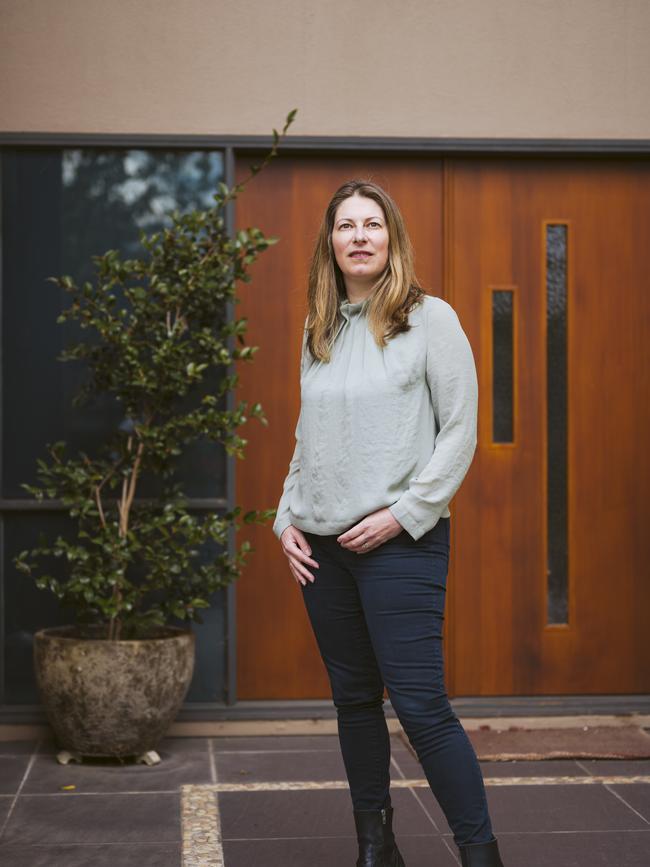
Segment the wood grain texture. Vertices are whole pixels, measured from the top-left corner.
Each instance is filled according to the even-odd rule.
[[[467,330],[479,364],[479,448],[463,491],[463,519],[455,524],[457,581],[450,591],[453,598],[453,694],[496,695],[623,693],[647,692],[650,687],[650,601],[648,524],[649,466],[647,443],[650,401],[647,345],[650,310],[650,164],[646,161],[456,160],[448,167],[453,193],[448,262],[456,308]],[[545,222],[565,223],[568,228],[568,503],[569,603],[568,625],[546,625],[546,347]],[[515,443],[508,447],[491,443],[490,294],[492,286],[517,286]]]
[[[649,462],[647,446],[649,373],[647,351],[650,311],[650,162],[641,159],[359,158],[290,155],[279,157],[253,181],[237,204],[237,228],[254,225],[282,239],[253,265],[253,282],[242,286],[238,315],[249,316],[248,342],[260,348],[251,366],[241,365],[239,399],[261,400],[270,423],[267,429],[253,419],[241,433],[249,440],[246,460],[237,462],[237,502],[247,508],[276,508],[292,452],[299,409],[299,351],[306,306],[307,267],[318,226],[331,195],[340,183],[354,176],[371,177],[387,188],[401,206],[414,244],[418,277],[429,292],[446,298],[456,309],[473,349],[479,376],[479,440],[475,459],[452,505],[452,544],[445,627],[446,682],[450,696],[640,693],[650,690],[650,602],[648,522]],[[329,685],[300,594],[270,525],[244,529],[238,539],[248,538],[256,549],[237,587],[238,633],[238,695],[240,699],[328,698]],[[545,223],[558,221],[568,226],[568,477],[569,625],[546,625],[546,338]],[[514,443],[492,443],[491,370],[491,291],[511,287],[515,294],[515,342]],[[237,165],[240,179],[253,157]]]
[[[311,156],[279,156],[257,175],[237,203],[236,228],[254,225],[282,240],[262,255],[252,268],[253,282],[242,286],[236,315],[249,317],[247,343],[260,347],[251,366],[241,366],[237,399],[260,400],[270,423],[267,429],[254,419],[241,432],[248,440],[246,460],[237,462],[236,501],[246,508],[276,508],[295,443],[294,432],[299,413],[299,360],[302,329],[307,310],[307,277],[309,261],[318,228],[329,199],[340,184],[353,177],[368,177],[383,186],[396,200],[403,213],[415,247],[417,276],[431,294],[442,294],[441,164],[436,159],[342,158]],[[329,698],[329,683],[304,607],[301,593],[270,525],[245,527],[237,539],[249,539],[255,550],[237,586],[237,623],[238,695],[239,699]],[[253,158],[241,158],[237,167],[237,181],[245,176]]]

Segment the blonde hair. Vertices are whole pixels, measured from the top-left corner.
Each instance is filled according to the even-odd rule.
[[[366,179],[354,179],[346,182],[337,189],[327,206],[316,240],[310,264],[308,287],[307,345],[314,358],[326,362],[330,360],[331,343],[341,321],[339,306],[347,297],[343,275],[336,261],[331,239],[336,211],[341,202],[354,194],[372,199],[383,209],[388,233],[388,259],[385,268],[373,284],[367,310],[368,327],[382,349],[389,339],[399,333],[409,330],[408,313],[426,294],[415,276],[413,250],[402,215],[392,198],[378,184]]]

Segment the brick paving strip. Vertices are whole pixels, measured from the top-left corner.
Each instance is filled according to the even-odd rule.
[[[224,867],[224,861],[217,793],[226,792],[293,791],[300,790],[347,789],[348,783],[344,780],[325,781],[278,781],[238,783],[232,782],[222,782],[196,785],[190,784],[181,786],[183,853],[182,867]],[[615,785],[639,783],[650,784],[650,775],[585,775],[581,776],[536,776],[484,777],[485,786],[532,785],[583,785],[604,784]],[[422,778],[408,779],[391,779],[391,788],[429,788],[428,780]]]

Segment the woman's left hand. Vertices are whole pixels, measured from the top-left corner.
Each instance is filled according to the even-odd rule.
[[[394,517],[391,511],[387,507],[379,510],[365,517],[359,522],[351,527],[337,538],[337,542],[343,547],[351,551],[362,554],[367,553],[382,544],[389,539],[399,534],[404,528]]]

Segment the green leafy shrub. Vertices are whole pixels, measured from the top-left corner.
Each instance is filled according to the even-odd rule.
[[[212,513],[201,518],[187,510],[187,499],[172,478],[185,448],[200,437],[223,446],[228,454],[242,458],[247,441],[236,432],[252,416],[267,424],[261,404],[240,402],[234,410],[224,409],[226,394],[237,386],[237,374],[224,372],[237,362],[251,362],[258,347],[244,345],[247,319],[228,320],[228,302],[236,300],[236,283],[250,281],[248,270],[260,253],[278,241],[251,227],[231,237],[226,228],[226,206],[240,194],[249,180],[277,153],[278,142],[296,116],[291,111],[280,134],[273,129],[273,146],[261,164],[251,166],[248,178],[231,188],[220,183],[211,208],[171,214],[172,226],[149,236],[140,232],[140,245],[150,256],[123,260],[115,249],[93,258],[97,278],[78,287],[70,276],[48,278],[72,296],[71,304],[56,321],[76,320],[82,329],[91,329],[97,339],[71,345],[58,358],[86,362],[90,376],[73,401],[76,406],[99,394],[110,394],[124,411],[119,430],[109,432],[97,455],[65,456],[66,442],[47,443],[51,461],[38,460],[39,486],[22,484],[36,499],[59,499],[73,519],[77,537],[73,542],[59,536],[49,544],[42,533],[38,545],[15,556],[14,564],[74,611],[81,635],[84,624],[111,639],[144,637],[173,617],[202,623],[198,609],[209,607],[208,596],[238,578],[251,546],[245,541],[232,557],[227,551],[228,534],[243,510],[238,506],[222,515]],[[64,581],[37,569],[36,562],[48,557],[63,558],[66,564]],[[137,499],[138,484],[151,473],[162,485],[162,494],[149,500]],[[265,523],[276,510],[253,510],[243,515],[243,523]],[[200,563],[202,544],[222,545],[224,550],[208,562]],[[221,373],[216,393],[206,386],[211,373]],[[145,577],[135,580],[138,569]]]

